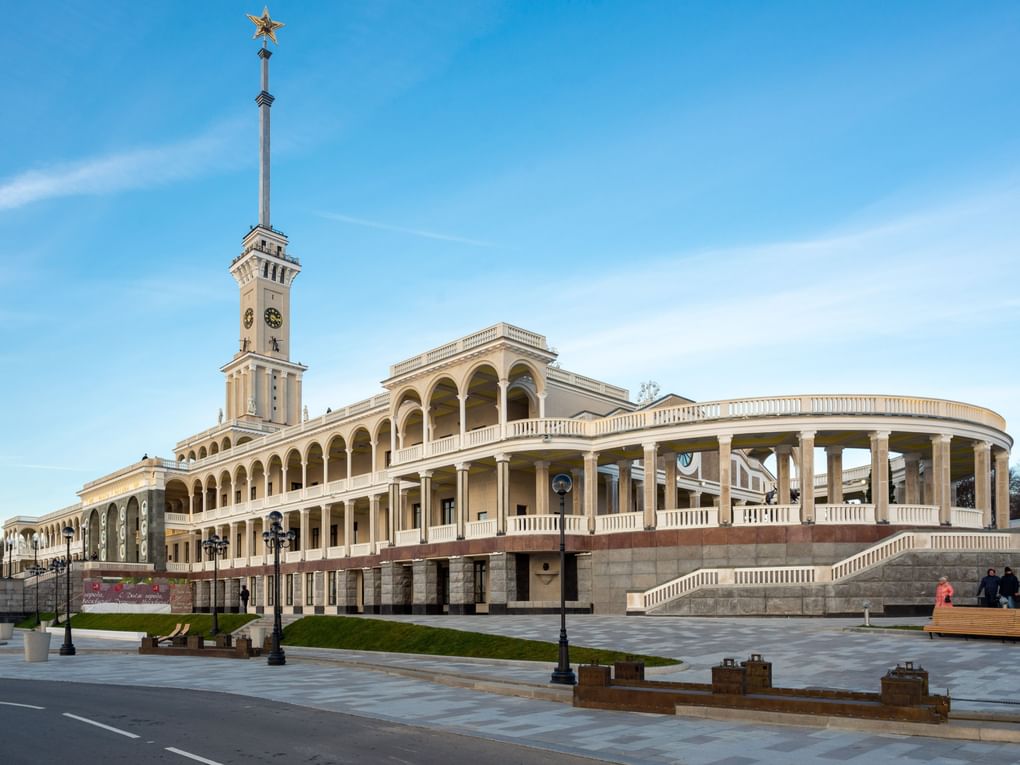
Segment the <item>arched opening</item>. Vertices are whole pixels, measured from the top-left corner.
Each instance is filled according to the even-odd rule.
[[[231,476],[228,471],[222,471],[219,478],[219,486],[217,507],[225,507],[234,504],[233,484]]]
[[[397,436],[398,440],[398,448],[404,448],[423,443],[423,415],[421,399],[418,393],[412,389],[401,393],[394,406],[395,420],[398,424]]]
[[[239,504],[249,501],[249,482],[246,468],[242,465],[235,470],[233,481],[233,495],[234,504]]]
[[[312,443],[307,450],[305,458],[306,466],[306,477],[308,486],[315,486],[324,483],[324,463],[322,447],[317,443]]]
[[[230,437],[224,437],[222,441],[221,448],[223,451],[230,449],[232,445]]]
[[[219,505],[217,491],[218,483],[215,475],[207,475],[203,483],[204,489],[204,507],[206,511],[216,509]]]
[[[498,373],[491,364],[482,364],[473,370],[469,375],[465,386],[466,400],[466,431],[474,430],[498,424],[499,420],[499,413],[498,409],[499,399]]]
[[[167,481],[165,489],[165,504],[166,512],[184,514],[188,513],[189,503],[189,492],[186,484],[182,481],[178,479],[172,479]]]
[[[256,460],[252,465],[251,470],[251,475],[249,493],[250,500],[264,498],[265,486],[265,470],[261,461]]]
[[[208,452],[205,446],[199,447],[198,459],[204,459],[208,456]]]
[[[391,422],[388,417],[380,422],[376,430],[376,434],[375,438],[377,446],[377,450],[375,466],[376,471],[384,470],[390,466],[392,457],[391,450]]]
[[[428,396],[428,405],[427,409],[430,419],[430,441],[436,441],[459,433],[460,427],[460,408],[456,383],[450,377],[442,377],[435,383]]]
[[[272,455],[269,460],[267,470],[268,477],[267,496],[281,493],[283,490],[283,465],[282,460],[279,455]]]
[[[192,486],[192,513],[202,513],[205,507],[204,496],[205,496],[203,486],[201,479],[196,479]]]
[[[100,553],[101,560],[106,561],[115,562],[119,560],[118,555],[118,512],[116,505],[111,502],[106,511],[106,534],[105,547]]]
[[[508,376],[509,383],[507,394],[507,420],[509,421],[539,417],[538,394],[538,382],[533,369],[527,364],[519,362],[512,367]]]
[[[336,435],[331,438],[328,442],[326,458],[327,459],[328,477],[330,482],[339,480],[346,479],[347,475],[347,461],[346,442],[342,436]]]
[[[359,428],[352,434],[351,441],[351,450],[352,448],[351,460],[352,476],[362,475],[372,472],[372,450],[370,434],[365,428]]]
[[[247,436],[242,436],[238,438],[237,443],[236,445],[239,446],[249,442],[253,439]]]
[[[124,535],[125,555],[125,562],[134,563],[139,562],[140,538],[140,523],[139,502],[134,496],[127,501]]]
[[[287,460],[286,491],[296,491],[303,488],[302,471],[302,462],[300,452],[293,448],[287,455]]]

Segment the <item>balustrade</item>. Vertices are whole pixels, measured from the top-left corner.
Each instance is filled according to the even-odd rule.
[[[497,528],[495,519],[490,520],[472,521],[466,523],[465,532],[465,537],[469,539],[484,538],[496,536]]]
[[[185,525],[189,523],[189,516],[184,513],[173,513],[169,512],[164,515],[166,525]]]
[[[300,562],[303,558],[303,551],[286,550],[283,555],[285,563],[291,563]]]
[[[407,546],[419,544],[421,539],[421,530],[416,528],[414,529],[398,530],[396,533],[396,546]]]
[[[444,525],[430,526],[428,529],[428,541],[431,543],[447,542],[456,540],[457,524],[446,524]]]
[[[374,551],[373,547],[374,547],[373,543],[369,542],[359,543],[350,545],[350,556],[353,557],[372,555]]]
[[[451,453],[460,449],[460,440],[459,435],[450,435],[434,441],[429,442],[428,447],[429,456],[436,456]]]
[[[662,529],[701,528],[718,526],[718,509],[713,507],[700,507],[696,508],[665,510],[657,511],[657,528]]]
[[[321,560],[323,557],[323,552],[322,548],[313,548],[305,551],[305,560]]]
[[[501,436],[501,426],[497,424],[470,431],[465,434],[465,447],[473,447],[493,443],[499,441]]]
[[[508,517],[507,534],[543,534],[559,532],[559,515],[520,515]],[[579,515],[565,515],[565,533],[587,533],[587,517]]]
[[[816,506],[815,522],[824,525],[875,524],[875,509],[873,504],[867,504],[847,503],[845,504],[822,504]]]
[[[982,511],[970,508],[956,507],[951,507],[950,512],[950,522],[952,526],[963,528],[983,528],[983,515]]]
[[[191,571],[191,564],[183,562],[167,562],[166,569],[168,572],[179,573],[187,573]]]
[[[889,520],[891,524],[898,525],[929,526],[939,526],[939,507],[931,505],[910,505],[894,504],[889,506]]]
[[[788,525],[800,523],[800,505],[739,505],[733,507],[733,526],[742,526]]]
[[[612,533],[614,532],[643,530],[643,512],[631,512],[629,513],[621,513],[596,516],[595,523],[595,527],[596,533]]]

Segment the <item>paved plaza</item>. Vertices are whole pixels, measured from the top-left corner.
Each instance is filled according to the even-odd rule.
[[[685,719],[665,716],[576,709],[566,704],[484,693],[344,664],[353,661],[538,684],[547,681],[549,667],[530,663],[448,659],[312,649],[288,649],[288,666],[270,669],[263,662],[136,655],[127,645],[84,638],[76,641],[81,653],[72,659],[53,655],[47,664],[23,663],[20,635],[0,650],[0,677],[181,688],[233,693],[515,743],[622,763],[688,763],[692,765],[738,765],[845,762],[1020,763],[1020,745],[964,742],[836,730]],[[898,661],[914,660],[930,670],[936,693],[949,687],[954,697],[994,700],[1011,698],[1015,684],[1004,669],[1013,663],[1016,647],[995,641],[930,640],[915,634],[845,632],[858,620],[681,619],[590,616],[573,616],[568,623],[572,643],[673,656],[688,662],[681,670],[655,671],[689,680],[707,680],[710,666],[726,655],[744,658],[753,651],[772,661],[777,685],[828,686],[877,691],[880,676]],[[501,617],[388,617],[416,622],[541,639],[555,639],[558,627],[556,616],[505,616]],[[980,702],[954,702],[954,707],[1008,712],[1016,708]]]

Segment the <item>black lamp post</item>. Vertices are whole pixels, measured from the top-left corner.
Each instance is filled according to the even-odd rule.
[[[32,538],[33,558],[33,567],[38,567],[38,559],[37,554],[40,544],[40,536],[38,533],[34,533]]]
[[[566,577],[565,554],[565,495],[571,491],[572,485],[572,478],[564,472],[555,476],[552,480],[551,485],[554,492],[559,495],[560,501],[559,527],[560,585],[560,610],[561,622],[559,640],[559,658],[558,665],[552,673],[551,678],[551,683],[575,685],[576,681],[575,674],[570,666],[569,649],[566,627]]]
[[[4,578],[4,560],[5,554],[10,548],[10,543],[8,537],[0,538],[0,578]],[[9,573],[7,578],[10,578]]]
[[[294,530],[283,531],[282,523],[283,515],[278,511],[272,511],[267,518],[270,527],[262,533],[263,539],[268,548],[273,551],[274,559],[274,578],[273,582],[274,604],[274,623],[271,650],[267,658],[267,664],[273,666],[279,666],[286,664],[285,653],[281,646],[282,632],[282,613],[280,593],[280,550],[289,547],[296,537]]]
[[[74,535],[74,529],[68,526],[63,529],[62,533],[66,541],[67,553],[65,577],[66,577],[66,597],[65,610],[66,614],[65,623],[64,643],[59,650],[59,656],[76,655],[76,650],[72,641],[71,620],[71,586],[70,582],[71,568],[71,561],[70,548],[72,539]]]
[[[219,557],[225,554],[229,545],[229,540],[225,537],[222,538],[214,534],[202,542],[202,545],[207,554],[212,557],[214,564],[214,576],[212,590],[212,607],[213,618],[211,634],[215,635],[219,633],[218,620],[218,601],[217,597],[218,581],[218,561]]]
[[[60,626],[58,595],[59,593],[59,576],[66,566],[66,562],[59,559],[53,559],[49,565],[49,570],[54,573],[53,594],[54,616],[53,626]]]
[[[36,619],[35,626],[39,627],[41,623],[39,601],[39,576],[44,573],[45,573],[46,569],[35,564],[28,570],[28,573],[36,577],[35,590]]]

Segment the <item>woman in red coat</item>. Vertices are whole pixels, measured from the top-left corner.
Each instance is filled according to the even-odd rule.
[[[952,607],[952,598],[954,590],[947,577],[943,576],[939,580],[935,593],[935,607]]]

